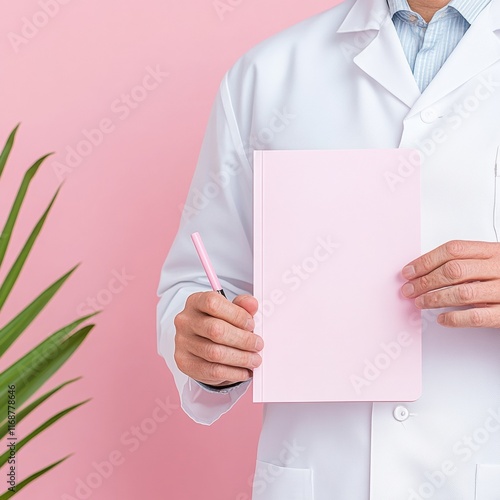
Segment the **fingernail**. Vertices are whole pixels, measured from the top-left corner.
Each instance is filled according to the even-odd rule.
[[[255,328],[255,322],[253,318],[251,318],[247,320],[245,327],[246,330],[251,331]]]
[[[407,279],[411,279],[415,274],[415,269],[413,265],[408,265],[403,268],[402,273],[403,277],[404,277]]]
[[[416,307],[421,308],[422,308],[424,304],[423,305],[423,300],[421,296],[420,296],[415,299],[415,303]]]
[[[258,355],[252,355],[251,362],[252,366],[254,367],[258,367],[261,363],[261,357]]]
[[[264,345],[263,339],[261,337],[257,337],[256,343],[255,344],[255,348],[257,351],[261,351],[263,349]]]
[[[407,297],[411,296],[414,292],[414,285],[410,283],[406,283],[402,288],[402,294],[406,297]]]

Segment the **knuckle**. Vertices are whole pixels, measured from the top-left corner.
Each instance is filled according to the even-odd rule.
[[[189,351],[187,339],[182,335],[180,335],[176,333],[174,336],[174,356],[176,352],[178,356],[179,356]]]
[[[212,362],[218,363],[222,361],[223,360],[224,352],[223,346],[219,345],[220,344],[211,343],[206,346],[205,351],[205,359]]]
[[[224,337],[224,327],[222,322],[218,320],[212,320],[208,322],[206,330],[207,338],[217,343],[221,342]]]
[[[473,286],[469,284],[464,284],[457,287],[457,293],[459,301],[463,303],[468,303],[472,302],[475,298],[475,290]]]
[[[183,345],[183,335],[178,331],[177,331],[174,336],[174,345],[176,350],[181,350]]]
[[[471,322],[472,326],[476,327],[480,327],[484,325],[485,323],[485,313],[487,312],[483,309],[472,309],[471,312]]]
[[[423,297],[424,303],[425,304],[429,306],[437,306],[439,302],[439,294],[436,292],[435,292]]]
[[[208,368],[208,375],[211,380],[224,380],[225,369],[224,366],[216,363],[211,363]]]
[[[211,292],[207,292],[204,297],[205,301],[205,304],[204,302],[206,313],[212,316],[214,316],[218,311],[220,302],[219,301],[219,296],[216,294]]]
[[[185,358],[179,350],[175,349],[174,354],[174,360],[178,368],[182,371],[184,371],[185,367],[185,366],[184,362]]]
[[[461,257],[464,253],[465,246],[464,245],[463,241],[457,240],[451,240],[445,244],[445,249],[447,253],[453,257]]]
[[[424,269],[428,270],[433,268],[434,266],[434,264],[431,255],[427,254],[425,254],[421,256],[422,263],[424,267]]]
[[[428,289],[431,284],[431,281],[428,275],[425,275],[421,277],[419,281],[421,289],[425,290]]]
[[[443,266],[443,273],[447,279],[452,280],[457,280],[462,278],[464,274],[463,266],[460,262],[456,261],[447,261]]]
[[[430,298],[425,294],[420,296],[421,306],[421,307],[425,309],[430,307],[432,302],[432,298]]]
[[[174,318],[174,326],[176,330],[180,330],[184,327],[185,323],[185,317],[183,312],[179,312]]]
[[[186,305],[186,308],[193,308],[199,297],[200,293],[201,292],[196,292],[192,294],[191,294],[187,297],[185,305]]]

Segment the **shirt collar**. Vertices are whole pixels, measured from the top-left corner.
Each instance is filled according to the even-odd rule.
[[[470,24],[472,24],[482,10],[492,0],[452,0],[443,8],[452,7],[461,14],[464,19]],[[407,0],[387,0],[390,12],[392,18],[397,12],[402,11],[413,12],[409,5]]]

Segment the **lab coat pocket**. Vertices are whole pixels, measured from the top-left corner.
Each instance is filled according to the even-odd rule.
[[[500,464],[476,464],[476,477],[475,500],[500,500]]]
[[[253,493],[252,500],[313,500],[312,470],[300,468],[284,467],[257,460],[254,480],[253,485]]]

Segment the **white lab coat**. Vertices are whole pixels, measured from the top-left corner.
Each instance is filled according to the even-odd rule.
[[[452,239],[496,241],[496,231],[500,232],[500,186],[494,170],[500,136],[500,0],[495,0],[481,13],[431,84],[421,96],[414,80],[387,9],[386,0],[348,0],[341,5],[306,20],[262,42],[236,62],[223,79],[213,107],[179,232],[162,270],[158,314],[158,348],[173,373],[185,412],[199,423],[210,424],[227,411],[248,388],[248,382],[224,395],[206,392],[178,370],[173,359],[174,316],[183,308],[188,294],[210,289],[188,235],[199,229],[229,298],[252,291],[252,149],[419,148],[422,154],[422,253]],[[493,329],[447,329],[436,324],[436,311],[424,313],[423,353],[424,377],[422,398],[415,402],[266,404],[254,484],[254,500],[494,500],[500,499],[500,331]],[[393,176],[394,188],[412,172],[410,167],[403,167]],[[329,214],[333,222],[346,214]]]

